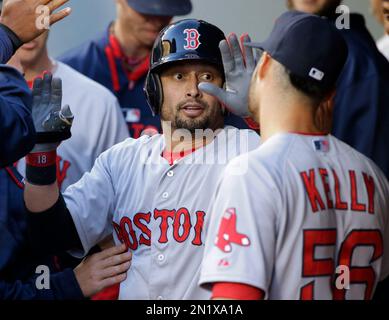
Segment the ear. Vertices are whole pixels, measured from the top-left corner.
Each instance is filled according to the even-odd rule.
[[[266,52],[264,52],[261,58],[257,68],[257,75],[259,79],[264,79],[268,73],[271,62],[271,56]]]
[[[332,112],[333,110],[334,104],[334,100],[336,95],[336,91],[334,88],[334,90],[330,92],[327,96],[326,103],[327,101],[328,108],[330,108]]]

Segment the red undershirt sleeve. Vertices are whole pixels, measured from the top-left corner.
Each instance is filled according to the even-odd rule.
[[[213,285],[212,295],[212,299],[219,298],[225,298],[239,300],[263,300],[265,297],[265,292],[258,288],[249,285],[238,283],[220,282]]]

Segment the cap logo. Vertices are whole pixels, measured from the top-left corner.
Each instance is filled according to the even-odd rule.
[[[195,50],[200,46],[201,42],[199,41],[200,35],[197,29],[185,29],[183,33],[186,34],[186,44],[184,47],[185,50]]]
[[[321,81],[324,77],[325,73],[315,68],[312,68],[309,73],[309,76],[319,81]]]

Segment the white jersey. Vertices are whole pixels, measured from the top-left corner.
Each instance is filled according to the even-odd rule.
[[[212,211],[200,280],[200,284],[207,288],[209,283],[220,282],[235,282],[250,285],[262,290],[268,299],[370,299],[378,282],[389,275],[389,244],[388,215],[389,185],[384,175],[372,161],[333,136],[313,136],[284,133],[273,136],[256,150],[236,158],[227,166]],[[230,169],[242,162],[248,164],[248,173],[242,176],[230,175]]]
[[[71,129],[72,137],[68,140],[61,143],[57,150],[57,180],[63,192],[68,186],[78,181],[85,172],[90,171],[96,159],[101,153],[117,143],[118,143],[129,137],[128,131],[120,107],[116,98],[109,90],[66,65],[60,62],[53,62],[55,65],[53,72],[53,77],[58,77],[62,79],[63,94],[62,105],[69,105],[74,115],[74,121]],[[25,160],[23,159],[18,162],[18,170],[23,176],[25,173]]]
[[[204,246],[203,230],[208,219],[208,208],[218,180],[229,160],[239,154],[255,149],[259,144],[259,137],[254,131],[225,127],[211,143],[171,165],[161,156],[165,146],[164,135],[144,136],[138,139],[130,138],[106,151],[98,158],[91,172],[84,175],[81,180],[67,189],[63,195],[72,216],[83,246],[83,254],[114,231],[114,238],[116,245],[123,241],[133,253],[132,263],[125,281],[121,283],[119,299],[210,299],[210,293],[198,287],[199,275]],[[237,168],[243,171],[248,168]],[[75,256],[81,253],[72,252]]]
[[[389,60],[389,35],[387,34],[385,35],[377,41],[377,46],[380,52]]]

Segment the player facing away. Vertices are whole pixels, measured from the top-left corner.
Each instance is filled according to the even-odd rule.
[[[256,150],[233,159],[226,168],[224,176],[219,186],[211,216],[200,282],[203,287],[213,289],[213,298],[258,299],[371,299],[378,282],[389,275],[388,251],[389,247],[388,212],[389,187],[386,178],[373,162],[335,137],[320,133],[313,119],[322,105],[329,103],[335,92],[335,83],[347,58],[347,47],[339,32],[324,19],[308,14],[293,11],[284,14],[278,19],[269,38],[264,43],[247,43],[246,46],[260,48],[263,53],[252,77],[249,98],[249,109],[261,126],[261,145]],[[246,175],[236,176],[230,175],[230,168],[242,162],[249,164]]]
[[[130,138],[106,151],[97,159],[90,173],[85,174],[76,184],[72,185],[61,195],[55,182],[55,163],[49,160],[55,157],[56,144],[39,143],[27,158],[25,197],[26,206],[30,213],[31,241],[42,250],[56,248],[71,249],[75,255],[82,255],[113,231],[115,243],[125,243],[133,255],[132,264],[125,281],[121,283],[119,299],[210,299],[210,293],[198,286],[200,268],[204,247],[204,237],[212,195],[228,161],[239,154],[253,150],[259,145],[259,136],[253,131],[224,126],[225,111],[216,98],[199,90],[198,85],[203,82],[222,87],[225,75],[218,43],[225,38],[223,32],[215,26],[200,20],[189,19],[176,22],[163,30],[155,43],[145,90],[154,113],[161,115],[163,134],[134,139]],[[46,122],[42,128],[41,119],[45,119],[47,114],[60,109],[58,81],[47,76],[35,82],[35,125],[44,137],[55,133],[57,138],[69,124],[55,119],[47,131]],[[51,102],[44,104],[41,90],[44,98],[51,95]],[[244,172],[243,168],[236,168],[236,174]]]

